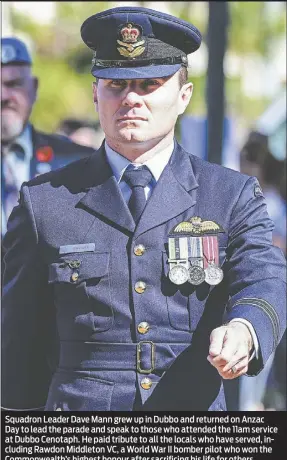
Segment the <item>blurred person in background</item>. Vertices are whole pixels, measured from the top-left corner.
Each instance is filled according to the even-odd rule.
[[[66,136],[74,142],[82,145],[98,149],[102,143],[104,139],[104,134],[102,130],[99,122],[93,122],[88,120],[72,118],[66,118],[59,123],[56,133]]]
[[[252,131],[249,136],[240,153],[240,170],[242,173],[257,177],[263,191],[266,201],[269,214],[274,223],[275,227],[273,231],[273,242],[276,246],[280,247],[286,256],[286,161],[280,161],[275,158],[268,147],[268,137],[256,131]]]
[[[273,244],[280,247],[286,258],[286,161],[279,161],[273,155],[268,146],[268,137],[260,132],[252,131],[240,152],[240,171],[246,174],[257,177],[263,191],[266,201],[269,214],[274,223],[273,238]],[[241,376],[239,380],[239,410],[261,410],[272,408],[275,410],[286,410],[286,332],[278,346],[275,353],[272,353],[263,370],[260,374],[254,377]]]
[[[286,378],[286,340],[286,330],[275,352],[272,366],[268,375],[266,387],[262,402],[263,407],[269,410],[286,411],[287,409],[286,399],[287,395]]]
[[[22,183],[37,175],[65,165],[72,161],[88,155],[94,150],[84,147],[80,147],[71,142],[67,142],[65,138],[36,131],[29,121],[33,106],[37,98],[38,80],[32,73],[32,60],[25,44],[15,37],[1,39],[1,190],[2,194],[1,207],[2,220],[1,235],[5,234],[7,227],[7,221],[13,208],[17,204],[20,187]]]

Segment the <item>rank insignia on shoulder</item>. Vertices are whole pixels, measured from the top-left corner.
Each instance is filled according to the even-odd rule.
[[[255,197],[264,196],[263,193],[261,186],[260,186],[258,182],[256,185],[255,183],[254,189],[254,193]]]

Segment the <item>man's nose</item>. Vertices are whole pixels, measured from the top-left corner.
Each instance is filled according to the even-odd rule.
[[[127,88],[126,93],[122,102],[123,106],[136,107],[134,106],[139,107],[143,104],[141,95],[133,88]]]

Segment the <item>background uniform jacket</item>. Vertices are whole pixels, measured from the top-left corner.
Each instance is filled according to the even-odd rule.
[[[50,171],[64,166],[72,162],[94,153],[94,149],[79,145],[70,141],[71,140],[63,136],[43,133],[35,130],[31,125],[31,142],[32,154],[30,162],[30,166],[27,172],[27,177],[22,178],[17,170],[17,166],[13,168],[13,175],[18,180],[13,185],[18,189],[24,180],[28,180],[44,172]],[[2,227],[1,236],[6,232],[6,217],[4,207],[2,210]],[[8,192],[3,184],[4,189],[2,189],[2,201],[1,206],[3,207],[3,203],[5,199],[9,199]],[[12,202],[11,206],[18,204],[17,203],[17,192],[13,191]],[[15,142],[17,145],[17,138]],[[3,167],[1,159],[1,166]]]
[[[59,168],[93,153],[94,149],[71,142],[70,139],[60,135],[43,133],[32,128],[32,133],[33,155],[31,162],[30,177],[32,178],[41,172],[40,164],[47,163],[50,167],[51,170]],[[46,147],[50,147],[51,156],[46,150]],[[47,161],[42,161],[45,157],[45,151],[47,155]]]
[[[272,245],[272,223],[267,214],[265,200],[259,191],[257,179],[202,160],[186,152],[177,143],[172,156],[156,185],[136,228],[130,212],[107,162],[103,146],[93,155],[53,172],[38,177],[23,185],[19,205],[12,213],[4,243],[6,249],[3,298],[2,367],[2,403],[4,407],[22,409],[44,407],[48,410],[120,411],[137,409],[148,410],[226,410],[222,381],[217,371],[207,360],[211,330],[234,318],[244,318],[252,323],[259,341],[259,357],[250,362],[249,373],[253,375],[258,373],[282,336],[285,325],[285,262],[281,251]],[[168,279],[168,234],[176,225],[193,217],[214,221],[223,227],[225,233],[219,233],[219,258],[225,279],[217,286],[185,284],[177,287]],[[134,288],[138,280],[147,283],[144,292],[138,293]],[[152,383],[148,390],[141,387],[144,378],[149,378]],[[147,321],[149,328],[144,335],[138,325]],[[136,255],[135,247],[140,244],[146,249],[141,255]]]

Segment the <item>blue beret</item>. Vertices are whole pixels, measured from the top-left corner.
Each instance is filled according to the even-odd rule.
[[[198,29],[188,22],[168,14],[141,7],[117,7],[98,13],[86,19],[81,28],[81,36],[86,45],[95,51],[91,73],[97,78],[127,79],[161,77],[170,76],[179,70],[181,66],[187,66],[187,55],[197,50],[200,46],[202,37]]]
[[[1,38],[1,63],[2,65],[15,63],[32,65],[32,61],[29,53],[26,46],[22,41],[18,39],[13,37],[9,38]]]

